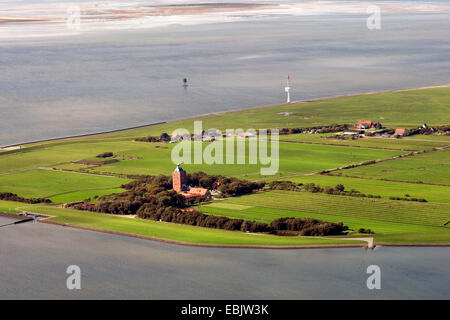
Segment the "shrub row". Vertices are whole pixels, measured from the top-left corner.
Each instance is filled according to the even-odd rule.
[[[156,208],[153,206],[145,203],[137,212],[138,217],[145,219],[151,219],[157,221],[171,222],[174,223],[211,228],[228,230],[233,231],[265,232],[269,231],[269,226],[265,223],[245,221],[240,219],[231,219],[226,217],[207,215],[195,210],[187,211],[183,211],[177,208],[171,207],[164,207]]]
[[[4,192],[0,193],[0,200],[13,201],[27,203],[31,204],[40,203],[51,203],[51,200],[46,198],[25,198],[21,197],[16,194],[8,192]]]
[[[113,155],[113,152],[105,152],[100,154],[99,154],[95,157],[100,158],[104,158],[113,157],[114,153]]]
[[[427,202],[427,200],[422,198],[410,198],[396,197],[392,196],[388,198],[391,200],[395,200],[410,201],[423,202]]]
[[[337,235],[348,229],[348,227],[344,226],[342,222],[336,223],[328,222],[310,218],[280,218],[271,222],[270,227],[272,230],[281,231],[299,231],[300,235],[309,236],[318,236],[333,235]]]
[[[162,133],[159,137],[155,137],[151,136],[136,138],[135,141],[146,142],[168,142],[172,139],[171,138],[167,133]]]
[[[279,135],[296,134],[305,132],[310,133],[327,133],[344,131],[348,129],[348,125],[346,124],[330,124],[332,125],[324,126],[307,127],[301,128],[283,128],[279,129]]]
[[[276,233],[281,235],[283,231],[293,231],[300,232],[301,235],[312,236],[337,235],[348,228],[341,223],[333,223],[307,218],[303,219],[299,218],[282,218],[275,220],[269,225],[265,223],[253,221],[245,221],[241,219],[231,219],[227,217],[207,215],[195,210],[187,211],[183,211],[177,208],[170,207],[162,208],[156,208],[145,203],[138,211],[137,215],[141,218],[174,223],[233,231],[252,232],[267,232]]]

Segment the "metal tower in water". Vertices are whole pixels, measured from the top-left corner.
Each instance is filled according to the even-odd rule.
[[[291,102],[290,97],[290,75],[288,75],[287,78],[287,84],[285,88],[285,91],[287,95],[287,99],[286,103],[290,103]]]

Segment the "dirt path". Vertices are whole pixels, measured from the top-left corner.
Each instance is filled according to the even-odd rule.
[[[358,240],[359,241],[363,241],[367,243],[367,248],[369,249],[373,249],[375,246],[374,242],[374,238],[372,237],[360,237],[356,238],[339,238],[339,240],[347,240],[354,241]],[[326,239],[337,239],[335,238],[323,237],[319,237],[319,238]]]

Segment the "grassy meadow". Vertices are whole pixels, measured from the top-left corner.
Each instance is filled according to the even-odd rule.
[[[330,186],[335,186],[342,183],[347,191],[354,189],[366,194],[378,195],[386,199],[392,196],[397,197],[423,198],[430,202],[437,202],[450,203],[449,191],[449,187],[437,185],[426,185],[426,188],[423,184],[378,180],[372,179],[356,178],[328,175],[314,175],[310,176],[301,176],[284,179],[294,182],[306,184],[309,183],[314,183],[323,187]]]
[[[128,183],[131,179],[124,179],[116,177],[88,175],[81,173],[35,169],[31,170],[10,174],[0,176],[0,192],[10,192],[15,193],[22,197],[29,198],[37,198],[46,197],[55,200],[65,200],[60,202],[81,200],[98,195],[106,194],[100,191],[107,190],[108,194],[113,188],[115,192],[123,192],[119,187],[123,184]]]
[[[347,176],[384,180],[402,181],[425,184],[450,185],[450,149],[445,150],[420,154],[395,160],[377,163],[373,165],[341,170],[332,174],[336,175],[341,174]],[[428,187],[423,186],[424,192]]]
[[[438,233],[442,235],[441,242],[448,243],[450,239],[450,226],[442,226],[449,220],[450,204],[434,203],[423,203],[341,196],[305,192],[272,191],[234,198],[199,206],[199,210],[207,214],[227,216],[233,218],[258,221],[269,223],[275,219],[283,217],[314,218],[334,222],[342,222],[354,231],[349,235],[357,235],[358,228],[370,229],[375,232],[375,241],[382,236],[385,240],[391,235],[396,235],[400,233]]]

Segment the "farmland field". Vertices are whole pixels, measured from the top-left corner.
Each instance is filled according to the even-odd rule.
[[[373,165],[341,170],[332,174],[339,174],[358,177],[412,182],[433,184],[450,185],[450,149],[446,150],[420,154],[404,158],[378,163]]]
[[[82,200],[95,195],[101,195],[103,189],[111,189],[116,188],[132,180],[114,177],[89,175],[78,173],[74,173],[45,170],[36,169],[12,174],[0,175],[0,192],[11,192],[26,198],[49,197],[55,197],[54,200],[62,200],[69,201]],[[73,194],[71,193],[83,191],[83,194],[77,193]],[[122,189],[114,189],[115,192]]]
[[[280,143],[280,164],[278,176],[308,173],[355,163],[402,154],[400,151],[359,149],[342,147],[298,144],[284,143]],[[154,148],[151,144],[141,143],[145,145],[140,148],[128,151],[123,153],[126,157],[138,157],[138,160],[121,161],[116,163],[105,165],[98,168],[90,169],[90,172],[94,172],[99,173],[104,172],[120,174],[169,174],[173,169],[174,165],[170,160],[171,145],[168,149]],[[212,174],[218,174],[234,176],[250,179],[260,178],[260,171],[261,165],[256,165],[248,164],[248,153],[245,165],[234,164],[232,165],[210,165],[204,164],[200,165],[188,164],[183,165],[189,172],[202,171]]]
[[[268,223],[275,219],[283,217],[297,217],[301,218],[308,217],[334,222],[342,222],[355,230],[362,228],[370,229],[376,232],[375,237],[393,235],[400,233],[439,233],[442,237],[442,242],[448,242],[450,238],[450,227],[442,227],[450,218],[450,204],[418,203],[412,202],[329,195],[304,192],[271,191],[257,194],[234,198],[206,205],[200,206],[199,210],[205,213],[210,214],[248,220],[255,220]],[[236,205],[244,206],[236,209]]]
[[[141,175],[146,174],[150,175],[169,174],[173,169],[175,164],[171,160],[172,144],[137,142],[131,141],[100,142],[88,141],[83,143],[77,142],[71,150],[71,143],[53,146],[37,147],[36,151],[31,152],[4,154],[0,159],[0,174],[3,167],[4,172],[13,172],[17,170],[33,169],[37,166],[51,168],[71,170],[78,170],[83,169],[90,173],[111,174]],[[331,146],[284,143],[280,143],[280,166],[278,176],[308,173],[355,163],[398,155],[405,152],[400,151],[363,149]],[[202,171],[212,174],[219,174],[237,176],[244,178],[260,178],[260,165],[249,164],[247,151],[246,158],[246,164],[220,165],[205,165],[183,164],[189,172]],[[70,162],[86,159],[95,159],[95,155],[106,151],[110,151],[115,153],[119,162],[103,165],[98,167],[75,164]],[[33,161],[35,156],[39,157],[37,162]],[[204,149],[209,143],[203,143]],[[0,175],[0,186],[3,178]],[[226,151],[224,142],[224,155]]]
[[[293,134],[280,136],[280,141],[321,144],[336,145],[349,146],[365,148],[371,148],[386,149],[410,151],[423,150],[444,146],[450,144],[450,137],[445,136],[447,140],[440,140],[439,139],[433,140],[423,140],[419,139],[415,140],[411,139],[411,140],[404,138],[400,139],[371,137],[372,138],[362,138],[354,140],[344,140],[331,138],[333,134],[305,134]]]
[[[388,198],[391,196],[398,197],[423,198],[430,202],[441,202],[450,203],[450,196],[449,198],[450,187],[435,185],[428,185],[425,187],[421,184],[414,183],[396,182],[376,180],[372,179],[356,178],[328,175],[314,175],[312,176],[302,176],[287,178],[285,179],[293,182],[306,184],[309,183],[314,183],[320,185],[321,187],[332,186],[336,186],[338,183],[344,185],[346,190],[354,189],[366,194],[379,195],[384,198]]]
[[[225,202],[247,206],[296,211],[302,214],[324,214],[337,216],[343,218],[348,217],[409,224],[440,227],[450,219],[450,204],[434,203],[421,203],[405,201],[399,201],[380,199],[373,199],[357,197],[331,195],[318,193],[283,191],[271,191],[228,199],[220,202]]]

